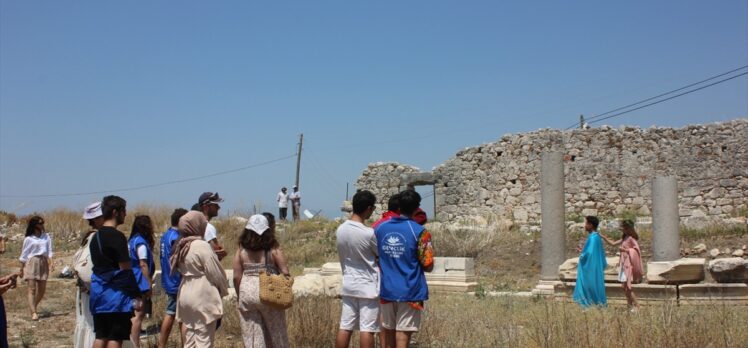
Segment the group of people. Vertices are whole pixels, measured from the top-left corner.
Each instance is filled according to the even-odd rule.
[[[103,200],[86,207],[83,217],[89,222],[91,230],[83,239],[81,247],[74,257],[74,266],[79,284],[76,309],[77,319],[74,339],[76,347],[121,347],[125,341],[128,346],[139,347],[142,319],[153,311],[151,300],[155,263],[153,250],[155,243],[151,218],[145,215],[135,216],[129,238],[116,228],[124,222],[127,211],[125,199],[117,196],[105,196]],[[223,200],[217,193],[207,192],[202,194],[190,211],[181,208],[175,209],[171,216],[171,225],[161,237],[160,246],[161,284],[167,298],[158,346],[166,348],[173,325],[177,322],[183,347],[212,347],[224,312],[222,297],[228,296],[229,282],[219,261],[228,254],[217,239],[217,230],[208,220],[216,216]],[[275,221],[271,212],[251,216],[239,238],[240,245],[233,259],[234,284],[237,294],[244,344],[249,347],[263,346],[289,347],[284,311],[266,305],[259,300],[259,271],[289,275],[288,266],[275,236]]]
[[[280,191],[276,196],[276,200],[278,204],[279,212],[279,219],[282,221],[286,221],[287,217],[288,205],[289,200],[291,202],[292,210],[292,216],[294,221],[298,221],[300,218],[300,206],[301,194],[297,185],[292,186],[293,192],[289,194],[286,187],[282,187]]]
[[[585,221],[585,230],[589,235],[581,251],[578,266],[576,283],[572,299],[583,307],[598,306],[607,306],[605,287],[604,273],[607,263],[603,241],[613,246],[619,246],[620,255],[618,276],[617,280],[621,283],[627,299],[628,304],[632,311],[637,311],[639,306],[635,295],[633,291],[632,284],[641,282],[643,275],[643,267],[640,248],[638,242],[639,237],[635,230],[633,220],[621,220],[622,237],[618,240],[613,240],[598,231],[599,219],[594,216],[586,216]]]
[[[360,347],[375,347],[375,336],[379,333],[381,347],[405,347],[409,345],[411,335],[419,330],[424,303],[429,296],[425,273],[432,271],[434,261],[431,234],[421,225],[426,222],[425,214],[420,208],[421,196],[414,190],[407,190],[394,195],[389,199],[387,212],[369,228],[364,223],[370,218],[375,209],[376,197],[370,191],[362,190],[354,194],[352,202],[352,217],[339,226],[336,232],[337,245],[343,275],[341,320],[336,340],[336,348],[348,347],[353,331],[360,331]]]

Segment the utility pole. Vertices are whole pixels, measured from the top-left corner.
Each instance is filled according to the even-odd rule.
[[[303,140],[303,134],[304,133],[300,134],[300,139],[298,144],[297,157],[296,176],[295,180],[295,184],[298,188],[299,187],[300,169],[301,156]]]
[[[582,115],[580,115],[580,119],[579,126],[580,124],[580,129],[584,129],[585,127],[585,123],[584,116]]]

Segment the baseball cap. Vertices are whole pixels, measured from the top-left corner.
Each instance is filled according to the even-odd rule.
[[[223,199],[219,197],[219,196],[218,192],[212,193],[214,192],[205,192],[200,195],[198,202],[199,205],[214,204],[215,204],[223,202]]]
[[[92,219],[96,218],[103,215],[101,208],[101,202],[97,202],[92,204],[91,204],[85,208],[83,215],[83,219],[89,220]]]
[[[245,229],[251,230],[255,232],[259,235],[261,235],[270,228],[267,219],[263,214],[257,214],[251,216],[246,224]]]

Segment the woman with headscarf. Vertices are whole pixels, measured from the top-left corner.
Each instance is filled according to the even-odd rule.
[[[186,334],[184,348],[199,347],[213,347],[217,322],[223,315],[222,298],[228,294],[228,282],[224,271],[212,247],[202,239],[207,225],[207,220],[201,212],[191,211],[180,218],[178,226],[181,238],[175,243],[174,253],[170,260],[172,273],[176,271],[183,275],[177,297],[176,321],[184,323]]]
[[[40,216],[33,216],[28,223],[22,249],[21,255],[19,259],[21,263],[20,275],[22,279],[26,280],[28,284],[28,303],[30,308],[32,320],[38,320],[37,308],[44,296],[46,288],[46,284],[50,270],[50,266],[49,259],[53,256],[51,239],[45,230],[44,223],[44,219]]]

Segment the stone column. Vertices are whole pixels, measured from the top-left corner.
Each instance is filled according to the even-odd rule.
[[[565,260],[565,215],[564,192],[564,173],[563,154],[559,152],[544,152],[541,157],[541,271],[540,280],[558,280],[558,268]]]
[[[675,176],[659,176],[654,178],[652,186],[653,240],[653,261],[670,261],[680,259],[679,215],[677,183]]]

